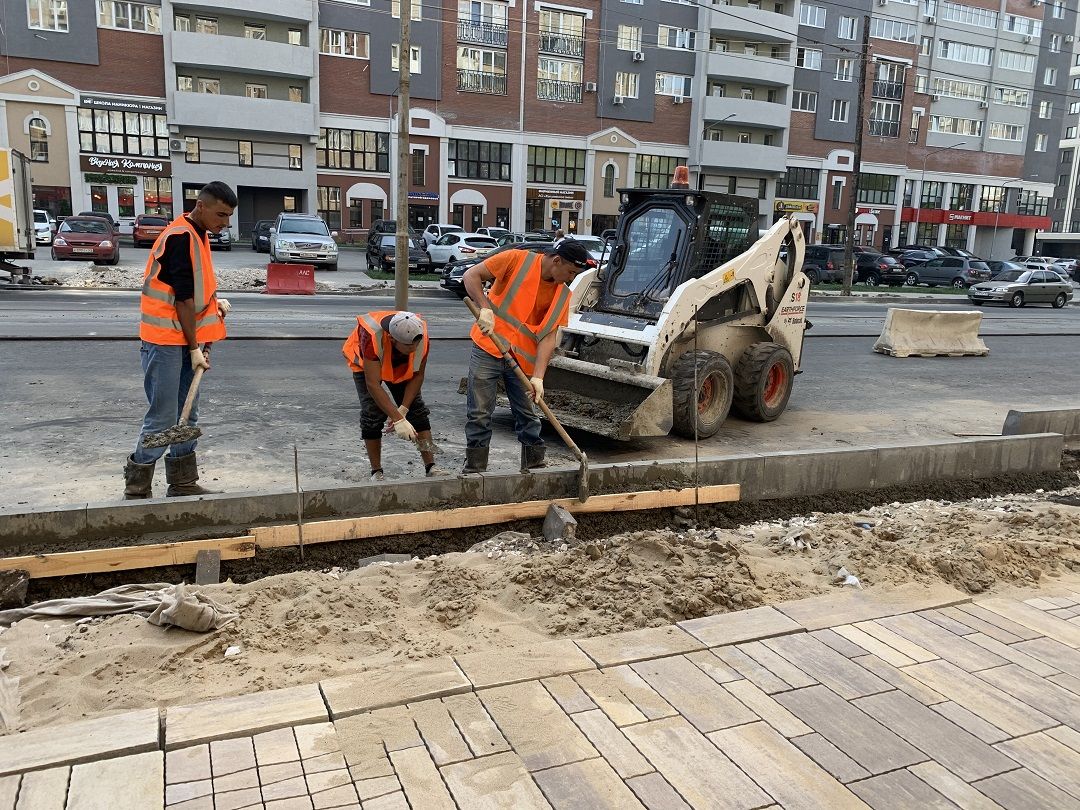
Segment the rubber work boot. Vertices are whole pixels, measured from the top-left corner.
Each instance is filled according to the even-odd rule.
[[[124,500],[147,499],[152,497],[152,484],[156,463],[140,464],[133,461],[133,456],[128,456],[124,469],[125,486],[124,495]]]
[[[466,448],[465,464],[461,474],[481,473],[487,471],[489,452],[489,447],[475,447],[473,448]]]
[[[546,445],[541,444],[524,446],[524,465],[526,469],[540,468],[545,466],[546,450]]]
[[[177,457],[165,456],[166,477],[168,484],[167,497],[190,496],[212,494],[218,494],[214,491],[203,488],[197,483],[199,478],[195,452],[184,456]]]

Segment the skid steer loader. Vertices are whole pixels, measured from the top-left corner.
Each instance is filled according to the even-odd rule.
[[[731,409],[746,419],[771,422],[785,411],[802,352],[809,281],[802,271],[805,244],[802,229],[793,219],[783,218],[758,239],[758,199],[687,189],[678,175],[671,189],[619,189],[622,205],[615,246],[605,267],[581,274],[573,283],[570,319],[545,377],[546,398],[565,424],[619,440],[676,433],[688,437],[710,437],[718,431]]]

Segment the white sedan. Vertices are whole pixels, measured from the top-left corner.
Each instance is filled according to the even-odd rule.
[[[576,241],[582,244],[597,263],[605,262],[610,258],[611,250],[611,246],[605,246],[604,240],[598,237],[590,236],[568,235],[564,238]]]
[[[444,235],[428,247],[427,251],[432,264],[439,266],[462,259],[482,257],[497,248],[497,242],[493,238],[472,233],[456,232]]]

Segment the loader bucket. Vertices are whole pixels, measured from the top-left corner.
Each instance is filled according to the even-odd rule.
[[[668,379],[614,369],[604,365],[563,357],[556,357],[551,360],[544,378],[546,401],[562,424],[618,440],[667,435],[672,426],[672,382]]]

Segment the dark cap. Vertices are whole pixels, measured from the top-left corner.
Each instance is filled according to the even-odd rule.
[[[553,253],[568,262],[574,265],[580,269],[585,269],[596,265],[595,260],[591,256],[587,249],[581,243],[569,238],[565,238],[558,242],[554,248]]]

